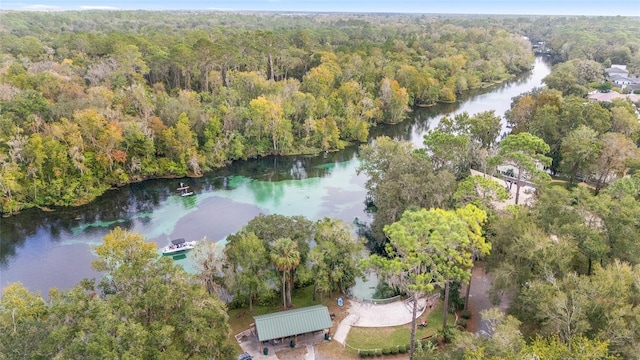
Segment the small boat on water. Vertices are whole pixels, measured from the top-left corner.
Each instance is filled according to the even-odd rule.
[[[176,190],[181,192],[181,196],[184,197],[190,196],[194,195],[194,192],[188,190],[189,188],[189,186],[181,182]]]
[[[183,238],[171,240],[171,244],[162,248],[161,250],[164,255],[172,255],[178,253],[187,251],[194,248],[197,242],[195,241],[187,241]]]

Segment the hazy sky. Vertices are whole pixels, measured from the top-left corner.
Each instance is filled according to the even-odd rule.
[[[152,0],[21,0],[0,0],[0,9],[33,10],[69,10],[92,9],[128,9],[168,10],[176,9],[193,10],[255,10],[280,11],[362,12],[427,13],[486,14],[502,14],[567,15],[640,16],[640,0],[201,0]]]

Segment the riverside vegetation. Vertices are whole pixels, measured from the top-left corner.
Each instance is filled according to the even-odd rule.
[[[637,19],[576,19],[569,32],[560,18],[454,18],[349,16],[335,18],[277,17],[269,21],[259,15],[226,17],[225,27],[211,14],[178,14],[173,21],[159,25],[157,13],[149,13],[147,23],[126,12],[102,23],[100,11],[81,18],[74,14],[3,14],[3,55],[1,128],[3,213],[30,206],[65,205],[90,200],[108,187],[150,177],[194,175],[234,159],[260,155],[337,149],[346,142],[366,140],[366,129],[378,122],[400,122],[408,107],[453,100],[457,92],[503,78],[528,67],[532,58],[526,41],[515,32],[531,30],[534,24],[544,24],[553,56],[562,61],[545,81],[547,86],[516,98],[506,116],[514,131],[499,143],[499,120],[492,112],[446,118],[425,137],[424,148],[382,137],[363,147],[361,171],[369,177],[366,185],[374,221],[370,229],[362,229],[375,255],[360,260],[363,243],[342,221],[326,218],[315,223],[303,218],[268,214],[257,217],[230,238],[222,256],[210,242],[197,249],[198,269],[194,277],[162,257],[138,235],[115,228],[96,249],[95,269],[106,273],[101,281],[86,280],[70,291],[51,290],[48,302],[17,284],[8,285],[0,302],[0,352],[2,358],[142,357],[147,358],[233,358],[226,307],[218,295],[233,295],[229,306],[251,309],[254,303],[293,305],[292,289],[312,285],[312,297],[347,290],[364,269],[375,269],[393,290],[417,296],[436,289],[445,291],[444,311],[451,309],[447,289],[468,281],[474,258],[481,255],[494,281],[491,295],[497,303],[506,295],[511,299],[507,314],[492,309],[482,313],[490,328],[485,337],[455,330],[443,319],[441,348],[416,346],[412,338],[406,339],[412,359],[635,358],[640,357],[640,243],[636,240],[640,227],[640,177],[637,171],[639,126],[631,102],[586,103],[581,96],[604,80],[597,74],[607,62],[623,62],[636,72],[640,66]],[[509,163],[537,187],[533,203],[496,209],[493,202],[506,197],[503,188],[481,177],[468,176],[470,167],[489,171]],[[551,185],[549,175],[531,165],[537,161],[567,179],[566,186]],[[269,31],[253,29],[258,19],[270,25]],[[213,52],[197,57],[210,41]],[[612,32],[596,32],[608,23]],[[220,47],[228,38],[236,46]],[[579,177],[591,186],[576,186]],[[443,236],[451,228],[456,236]],[[241,27],[248,18],[254,25]]]
[[[11,213],[27,207],[66,206],[90,202],[109,188],[149,178],[193,176],[235,160],[272,154],[314,153],[344,148],[345,144],[367,141],[369,128],[379,123],[398,123],[406,116],[410,105],[420,106],[456,100],[456,94],[510,77],[529,68],[533,60],[528,41],[497,26],[486,28],[448,24],[433,18],[398,18],[400,22],[358,16],[332,17],[254,15],[250,16],[209,13],[103,12],[33,13],[3,12],[1,30],[0,123],[0,212]]]

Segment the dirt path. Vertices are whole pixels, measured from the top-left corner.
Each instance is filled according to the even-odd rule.
[[[477,263],[473,270],[470,294],[468,307],[472,315],[467,324],[468,331],[473,332],[477,332],[486,334],[488,330],[488,326],[481,318],[480,311],[494,307],[489,298],[489,291],[492,285],[492,277],[485,272],[484,264],[480,263]],[[503,299],[498,307],[504,311],[507,309],[509,303],[507,299]]]

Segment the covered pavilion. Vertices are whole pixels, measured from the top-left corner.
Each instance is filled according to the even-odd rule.
[[[307,307],[268,314],[264,315],[254,316],[256,334],[259,342],[272,341],[279,340],[283,342],[285,338],[294,337],[293,344],[297,341],[297,336],[299,335],[321,331],[325,331],[333,326],[331,317],[328,308],[323,305],[316,305]]]

